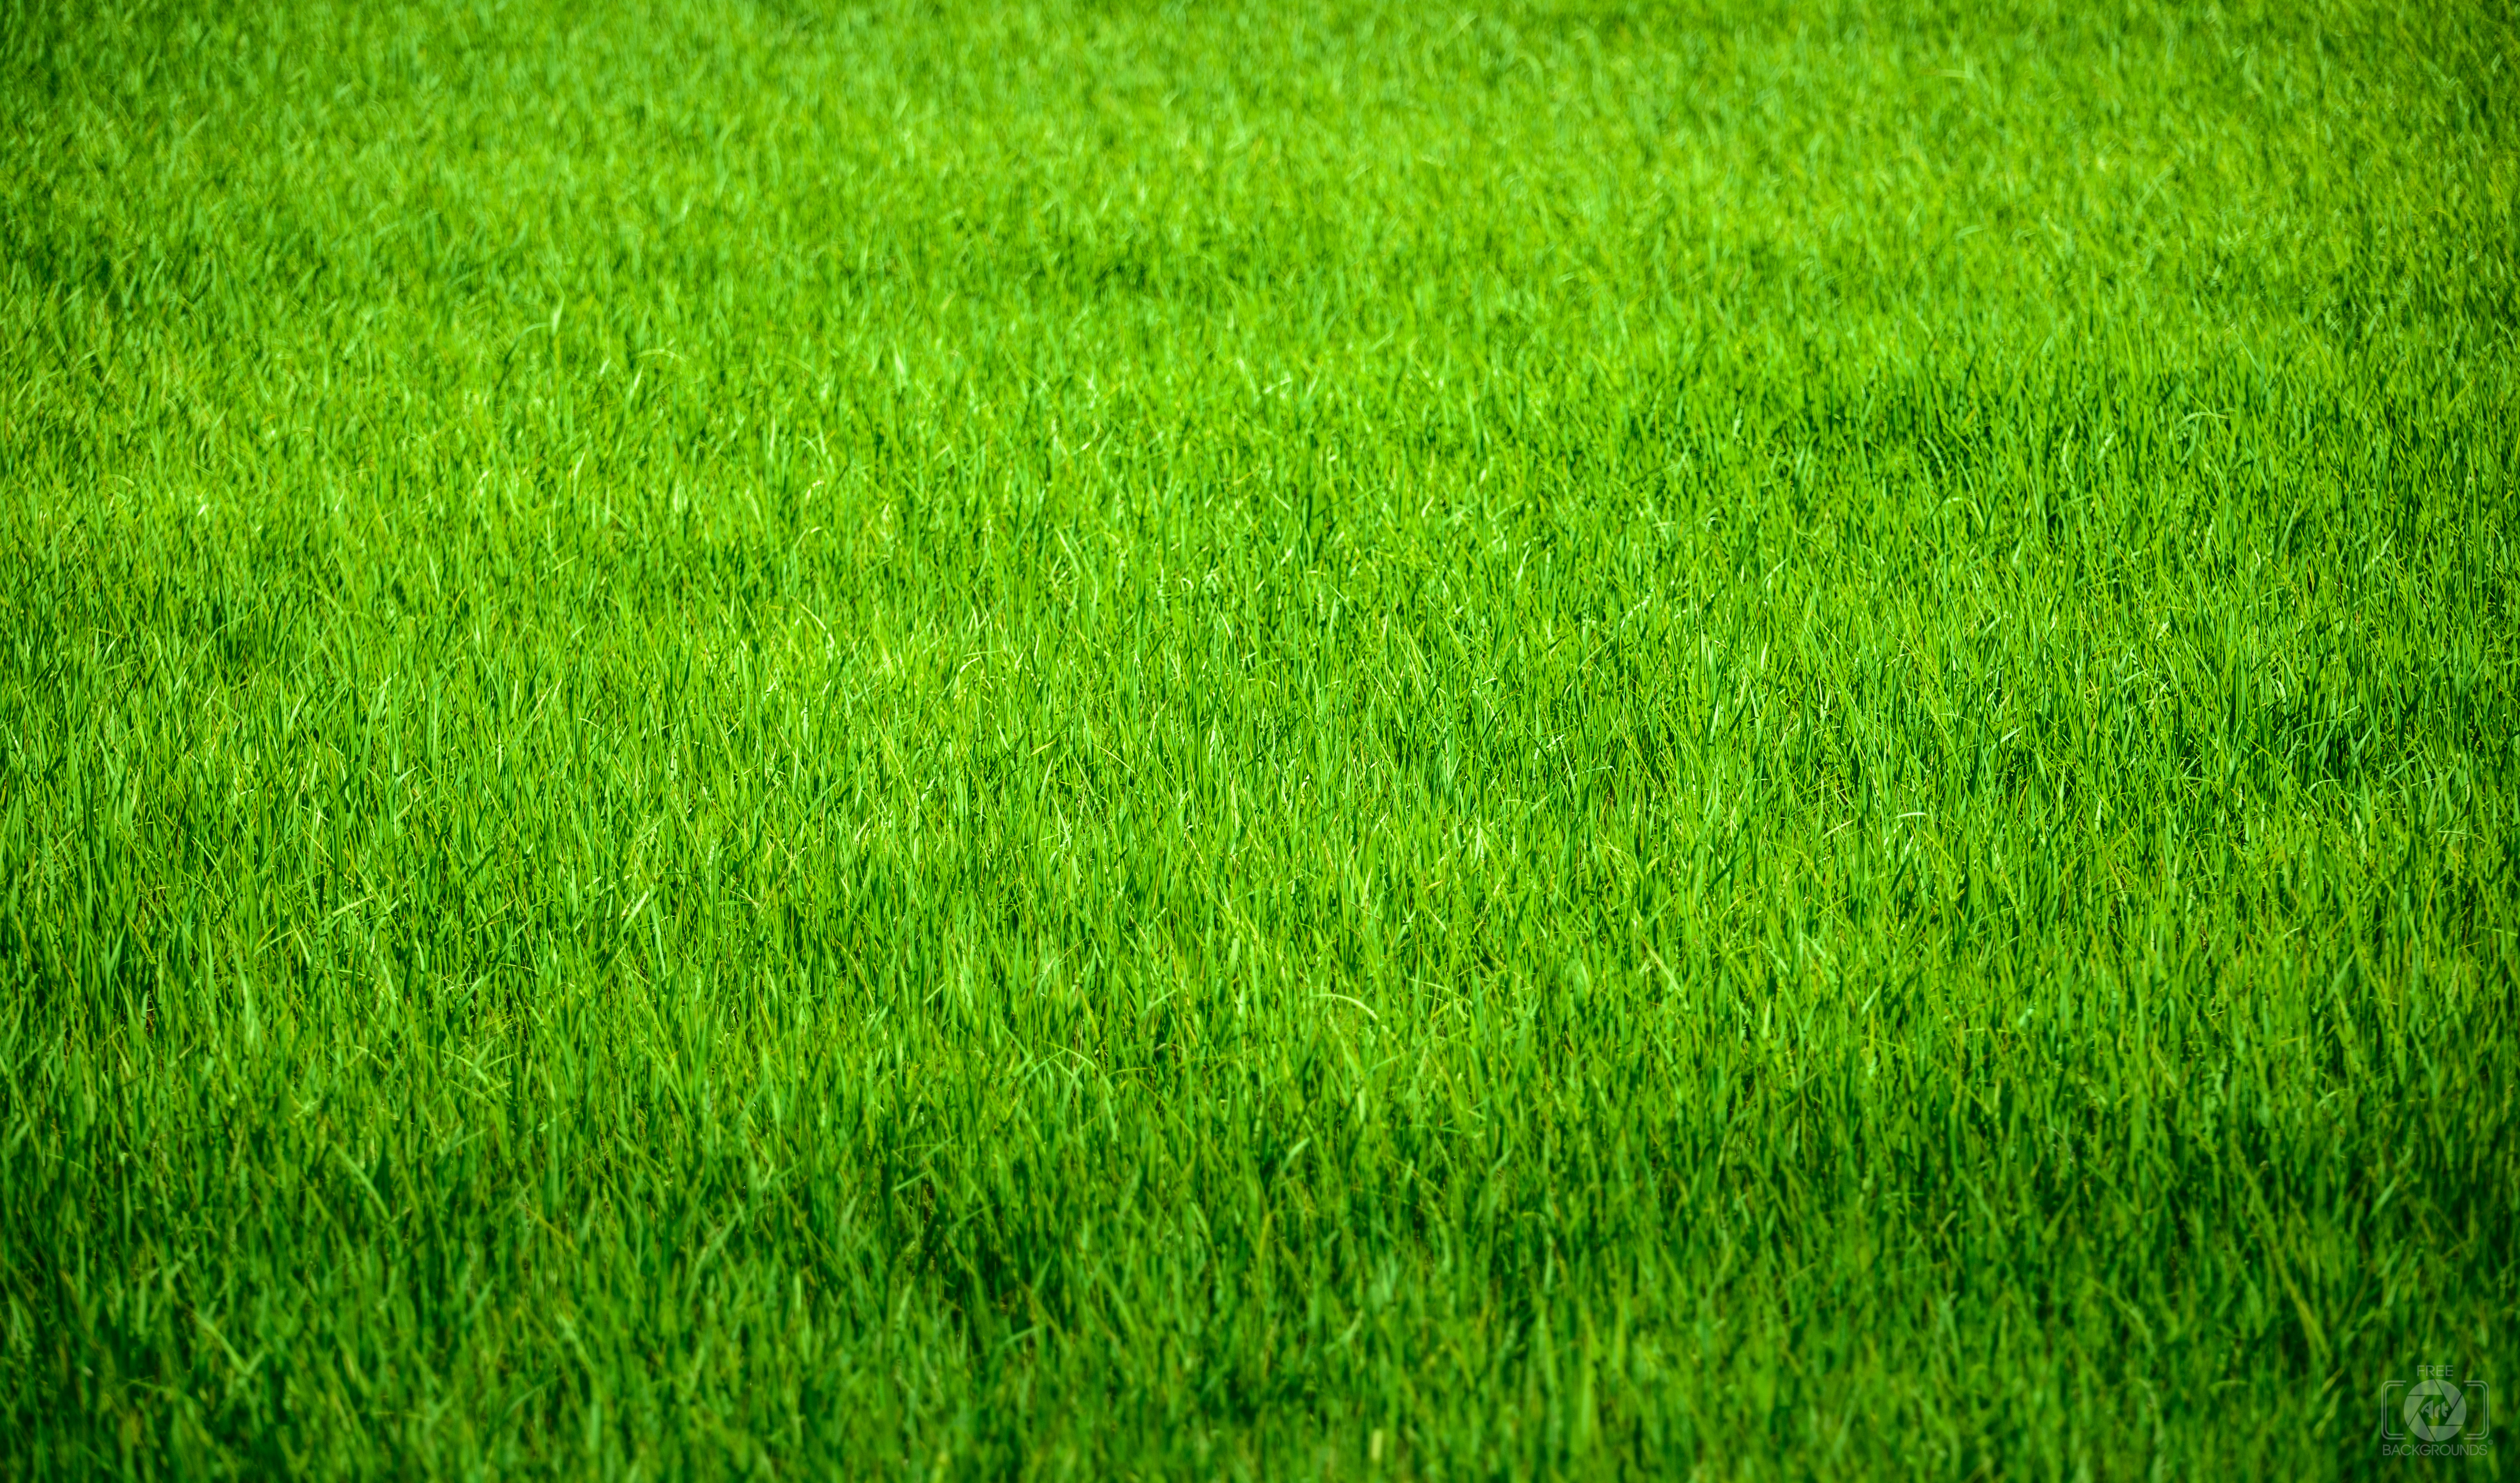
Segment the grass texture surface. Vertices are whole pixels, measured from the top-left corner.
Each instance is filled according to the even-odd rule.
[[[2384,1387],[2425,1364],[2520,1389],[2520,30],[2507,4],[1068,6],[0,2],[0,1470],[13,1477],[784,1478],[2318,1477],[2384,1471]]]

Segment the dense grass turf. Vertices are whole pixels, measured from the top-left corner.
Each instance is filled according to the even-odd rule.
[[[2514,521],[2520,45],[2506,5],[2048,10],[837,8],[810,5],[15,4],[0,14],[0,1460],[9,1475],[1087,1477],[2326,1474],[2378,1468],[2384,1386],[2428,1363],[2520,1389],[2520,521]]]

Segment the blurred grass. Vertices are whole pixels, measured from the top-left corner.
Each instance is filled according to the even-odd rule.
[[[2427,1363],[2518,1384],[2514,433],[2518,31],[2508,6],[1297,8],[51,4],[0,5],[0,1463],[14,1476],[2094,1476],[2372,1470],[2386,1382]]]

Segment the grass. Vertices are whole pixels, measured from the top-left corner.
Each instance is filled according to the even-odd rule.
[[[0,1469],[15,1477],[2112,1477],[2384,1472],[2385,1386],[2424,1364],[2520,1387],[2520,28],[2507,5],[1246,7],[141,3],[6,0],[0,42]]]

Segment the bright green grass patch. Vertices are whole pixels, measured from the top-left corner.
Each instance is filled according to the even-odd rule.
[[[0,7],[0,1463],[11,1476],[1479,1476],[2329,1474],[2379,1467],[2385,1385],[2430,1363],[2520,1390],[2520,558],[2518,36],[2506,6],[2056,10],[833,8],[798,2],[541,8],[537,5]]]

